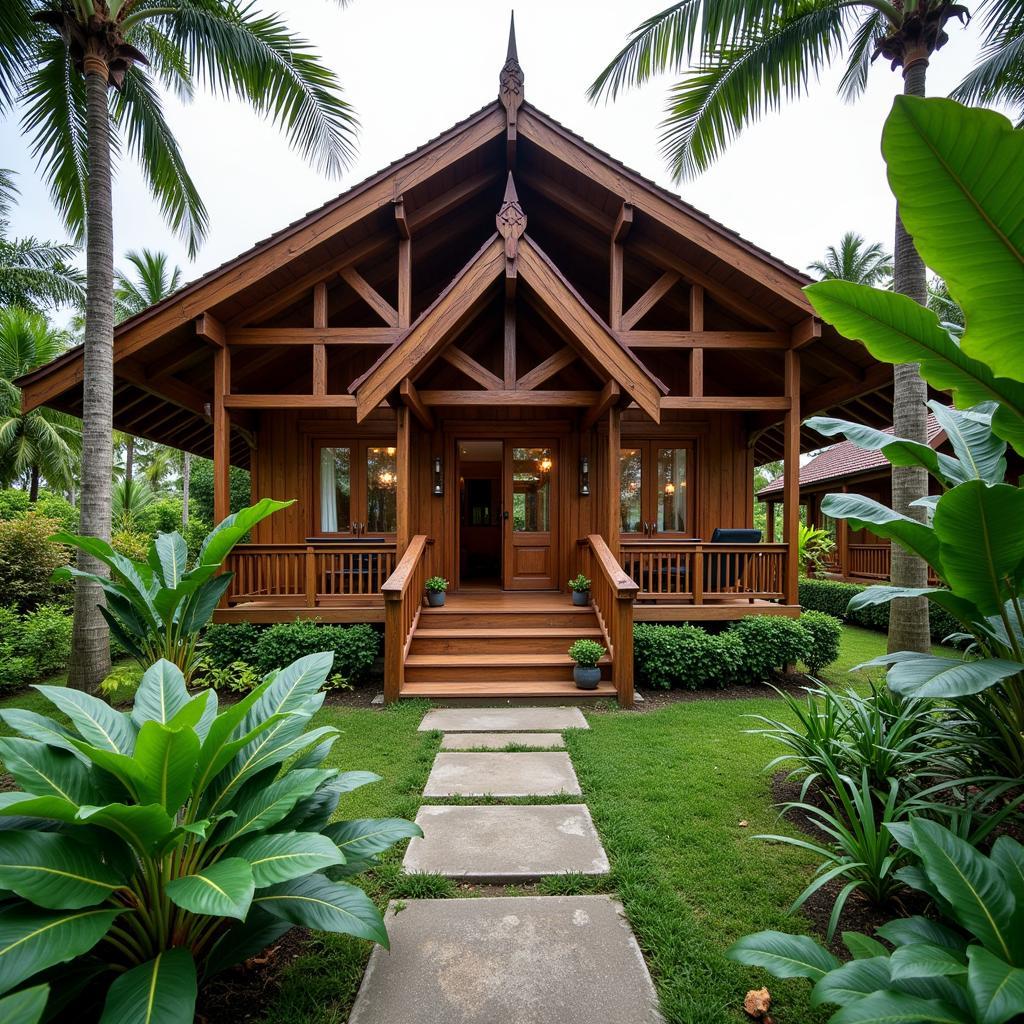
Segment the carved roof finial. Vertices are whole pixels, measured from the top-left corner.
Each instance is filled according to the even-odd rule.
[[[498,232],[505,242],[506,265],[506,279],[513,282],[517,274],[518,243],[526,228],[527,219],[519,201],[511,170],[508,175],[506,188],[501,206],[496,217],[496,223]]]
[[[506,60],[499,77],[499,96],[508,113],[509,125],[515,125],[516,113],[523,100],[524,75],[518,59],[513,11],[511,16],[508,46]]]

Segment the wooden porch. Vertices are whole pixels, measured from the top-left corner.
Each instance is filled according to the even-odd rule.
[[[615,697],[625,706],[632,704],[632,627],[634,622],[731,621],[750,614],[800,615],[798,605],[784,602],[788,551],[786,544],[718,544],[650,538],[622,543],[618,561],[601,535],[590,535],[577,543],[576,567],[592,580],[591,606],[574,608],[567,593],[548,591],[507,592],[496,589],[471,589],[450,594],[443,609],[424,606],[424,582],[433,573],[431,540],[418,534],[397,562],[395,543],[250,544],[237,546],[227,565],[234,575],[225,606],[215,611],[215,621],[270,623],[310,617],[329,623],[385,623],[385,696],[388,701],[412,696],[445,699]],[[590,694],[574,689],[567,649],[578,637],[595,638],[608,649],[598,690]]]

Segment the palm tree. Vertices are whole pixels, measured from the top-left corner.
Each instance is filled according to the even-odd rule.
[[[86,240],[86,304],[83,365],[83,466],[80,501],[82,533],[109,539],[111,518],[114,287],[112,155],[124,151],[136,158],[164,217],[187,241],[193,254],[207,229],[207,214],[164,116],[159,86],[188,99],[197,80],[219,94],[243,99],[286,131],[293,145],[327,173],[339,173],[352,157],[356,121],[336,79],[306,41],[291,32],[281,17],[229,0],[5,0],[0,6],[0,109],[22,106],[22,124],[56,205],[75,235]],[[74,639],[68,685],[92,690],[109,670],[108,630],[98,607],[103,597],[97,585],[76,586]],[[101,563],[79,552],[79,567],[94,574],[103,571]]]
[[[41,478],[56,489],[69,490],[73,487],[81,446],[80,422],[65,414],[41,408],[26,414],[21,413],[21,394],[14,382],[18,377],[59,356],[67,348],[67,335],[51,328],[40,313],[17,307],[0,309],[0,486],[7,487],[17,480],[28,478],[30,502],[36,502]]]
[[[886,286],[892,276],[892,258],[881,243],[868,244],[862,236],[855,232],[847,232],[842,237],[839,247],[829,246],[822,260],[812,262],[807,269],[821,280],[838,279],[871,286]]]
[[[181,286],[183,275],[180,266],[170,267],[168,254],[143,248],[141,251],[131,250],[124,256],[134,270],[134,274],[119,269],[115,271],[115,287],[114,291],[115,321],[119,322],[137,314],[163,300]]]
[[[983,0],[979,5],[983,23],[981,56],[977,64],[952,93],[953,98],[965,103],[975,103],[992,106],[1006,106],[1016,110],[1018,128],[1024,127],[1024,7],[1016,0]]]
[[[864,92],[873,60],[880,55],[902,71],[904,94],[924,96],[928,61],[947,42],[946,23],[953,18],[965,21],[967,8],[948,0],[688,0],[680,0],[636,27],[626,44],[589,87],[589,98],[615,97],[622,88],[644,84],[657,73],[684,71],[695,64],[671,89],[660,142],[675,181],[706,169],[743,127],[789,100],[808,94],[824,69],[842,56],[846,60],[839,93],[850,102]],[[894,425],[897,435],[926,443],[926,386],[913,363],[894,367]],[[889,650],[929,651],[928,608],[924,599],[899,599],[890,608]],[[924,305],[928,299],[925,267],[897,214],[895,228],[893,288]],[[895,510],[923,521],[927,510],[910,504],[927,493],[927,472],[915,467],[893,467],[893,503]],[[926,587],[928,569],[922,560],[894,548],[891,581],[897,586]]]
[[[84,276],[71,263],[77,252],[77,247],[39,240],[31,237],[8,238],[9,216],[18,192],[11,172],[0,168],[0,307],[16,305],[31,309],[48,306],[78,303],[84,298]]]

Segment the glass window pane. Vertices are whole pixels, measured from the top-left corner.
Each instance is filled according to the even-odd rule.
[[[660,532],[686,532],[687,528],[686,518],[687,500],[686,457],[688,451],[684,448],[658,448],[656,501],[657,505],[657,527]]]
[[[366,531],[373,533],[388,533],[396,531],[397,464],[395,447],[369,447],[367,451],[366,466],[366,482],[367,504]]]
[[[637,448],[620,449],[620,530],[624,533],[642,533],[642,464],[641,449]]]
[[[551,448],[527,448],[513,447],[513,493],[512,508],[513,530],[520,532],[550,532],[551,475],[553,468],[553,458]]]
[[[351,449],[346,447],[323,447],[320,453],[320,532],[328,533],[349,531],[351,524]]]

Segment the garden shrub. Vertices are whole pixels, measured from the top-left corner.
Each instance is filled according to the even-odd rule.
[[[72,619],[67,609],[58,605],[42,605],[30,612],[21,615],[13,606],[0,607],[0,687],[9,688],[22,686],[61,671],[66,667],[71,651]]]
[[[124,555],[136,562],[146,562],[150,539],[149,535],[136,529],[126,528],[121,528],[113,531],[110,542],[113,549],[120,554]]]
[[[651,686],[666,689],[680,687],[693,690],[710,687],[724,687],[737,681],[743,664],[744,652],[740,639],[729,633],[712,634],[698,627],[683,624],[679,626],[646,624],[641,623],[634,626],[634,655],[637,673],[641,682]]]
[[[29,510],[30,506],[28,492],[24,490],[15,488],[0,489],[0,520],[9,520]]]
[[[70,555],[63,545],[50,541],[49,537],[60,529],[60,523],[45,517],[34,511],[29,511],[9,520],[0,521],[0,605],[13,605],[20,611],[30,610],[39,605],[71,597],[71,588],[65,583],[54,582],[51,577],[56,569],[68,563]]]
[[[768,679],[788,665],[803,661],[812,656],[813,639],[810,633],[796,620],[778,616],[751,615],[731,624],[727,632],[738,637],[742,644],[744,653],[742,667],[744,681],[757,682]]]
[[[200,519],[212,523],[214,519],[213,492],[213,462],[204,458],[193,458],[190,479],[190,512]],[[251,504],[252,498],[250,472],[235,465],[230,468],[230,510],[236,511]]]
[[[349,681],[356,682],[364,678],[371,669],[380,647],[380,636],[371,625],[356,625],[348,627],[322,625],[313,620],[299,620],[294,622],[275,624],[262,632],[255,646],[255,651],[246,659],[262,672],[268,672],[282,664],[287,664],[303,656],[324,651],[334,652],[334,669]]]
[[[167,533],[181,530],[182,524],[182,499],[173,497],[162,497],[153,501],[135,515],[135,525],[138,530],[152,536],[162,532]]]
[[[842,620],[832,615],[818,611],[810,610],[802,613],[798,623],[810,634],[812,642],[810,650],[804,661],[811,673],[815,674],[838,659],[842,630]]]
[[[851,599],[867,587],[858,584],[835,580],[813,579],[801,579],[799,585],[799,601],[803,609],[821,611],[841,619],[847,623],[882,632],[888,632],[889,620],[889,606],[885,604],[874,605],[848,612],[847,607]],[[933,604],[929,607],[931,636],[934,643],[940,643],[951,634],[962,631],[962,625],[947,612]]]
[[[213,669],[223,669],[236,662],[252,662],[255,648],[263,627],[247,622],[210,624],[203,633],[204,661]]]
[[[34,509],[41,515],[58,522],[61,529],[67,532],[78,532],[80,519],[79,510],[68,501],[63,495],[42,489],[39,493]]]

